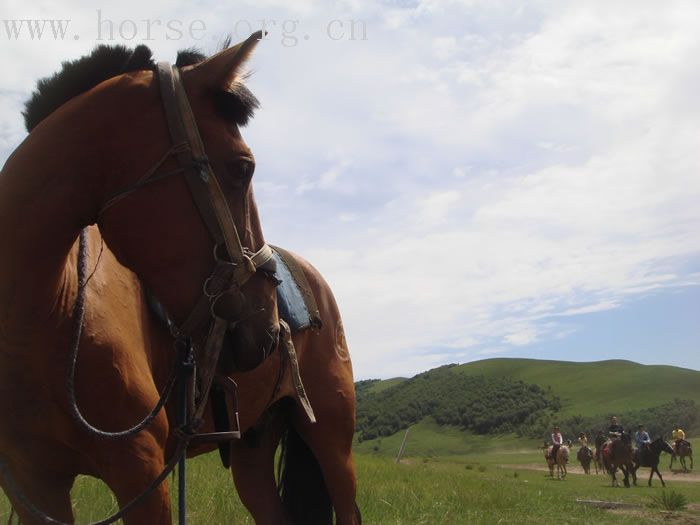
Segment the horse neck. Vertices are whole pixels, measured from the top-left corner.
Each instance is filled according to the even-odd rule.
[[[97,179],[89,176],[98,171],[98,166],[90,166],[90,157],[76,143],[90,149],[91,139],[86,129],[76,125],[63,125],[56,120],[38,126],[7,160],[0,177],[0,237],[3,243],[3,255],[0,261],[0,345],[39,323],[67,315],[70,310],[68,298],[75,295],[74,265],[68,263],[69,255],[81,228],[88,223],[95,204],[92,197]],[[93,149],[93,158],[100,155]]]

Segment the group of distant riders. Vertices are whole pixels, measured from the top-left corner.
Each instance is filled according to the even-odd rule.
[[[610,442],[621,437],[624,432],[624,428],[619,422],[617,416],[612,416],[610,425],[608,428],[608,435],[606,438],[602,430],[598,430],[595,442],[596,451],[599,451],[606,441]],[[646,430],[644,425],[640,424],[633,436],[637,451],[645,450],[651,442],[651,438]],[[679,424],[675,424],[672,434],[674,455],[678,453],[682,445],[690,447],[690,443],[686,439],[686,433],[681,429]],[[557,458],[557,452],[564,443],[564,439],[559,427],[554,425],[551,436],[551,443],[552,447],[548,455],[553,458]],[[584,432],[580,432],[578,438],[578,442],[581,448],[590,448],[588,444],[588,439]],[[571,446],[570,440],[568,445]]]

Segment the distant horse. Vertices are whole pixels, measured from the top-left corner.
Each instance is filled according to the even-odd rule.
[[[665,483],[658,467],[661,452],[666,452],[673,455],[673,449],[663,438],[659,437],[645,447],[635,450],[633,457],[633,467],[631,471],[634,485],[637,485],[637,480],[636,471],[641,467],[647,467],[651,468],[648,484],[651,488],[654,473],[656,473],[662,484],[665,488]]]
[[[631,442],[631,436],[625,432],[620,437],[608,441],[602,446],[601,453],[605,470],[612,476],[612,486],[619,486],[616,476],[616,471],[619,467],[624,475],[624,486],[630,488],[629,475],[633,468],[633,452]]]
[[[153,488],[123,519],[126,525],[172,523],[167,481],[153,486],[173,466],[190,434],[214,427],[205,396],[195,406],[204,423],[192,419],[193,427],[179,425],[174,399],[167,402],[176,356],[171,335],[189,336],[198,355],[223,319],[233,356],[221,355],[234,364],[221,375],[252,368],[278,347],[280,327],[271,268],[263,268],[266,247],[252,190],[253,158],[238,129],[248,120],[257,102],[242,84],[241,68],[262,36],[258,34],[202,63],[177,70],[156,68],[147,49],[101,48],[39,87],[35,103],[25,115],[31,133],[9,158],[0,177],[0,312],[0,482],[25,525],[44,523],[27,505],[28,501],[59,522],[73,523],[70,489],[77,475],[85,474],[104,480],[123,508]],[[319,419],[316,428],[278,398],[290,397],[292,380],[273,355],[247,375],[238,372],[242,430],[266,427],[256,449],[252,439],[232,444],[232,463],[241,498],[259,523],[306,523],[320,505],[329,524],[327,500],[335,507],[337,523],[357,523],[354,468],[349,450],[354,422],[354,394],[351,369],[339,316],[327,286],[310,266],[302,264],[327,322],[320,331],[295,334],[302,378]],[[279,499],[265,461],[286,428],[287,477],[298,482]],[[146,290],[156,296],[176,324],[169,332],[148,309]],[[314,458],[328,498],[320,497],[316,487],[298,481]],[[143,419],[140,433],[105,437],[87,429],[87,422],[115,434]],[[173,141],[173,128],[197,129],[200,140]],[[74,349],[81,347],[75,374],[66,381]],[[169,107],[181,107],[180,115],[164,111],[167,90]],[[189,456],[209,450],[212,446],[191,446]],[[66,391],[73,388],[80,414]],[[288,508],[296,503],[309,505],[301,511]],[[81,280],[80,267],[91,272]],[[255,486],[258,494],[245,494]]]
[[[564,479],[567,474],[567,470],[566,465],[569,459],[569,447],[565,445],[561,445],[557,451],[556,457],[553,457],[553,446],[545,446],[544,452],[544,456],[548,466],[550,474],[550,477],[554,478],[554,468],[556,465],[557,471],[557,479]]]
[[[577,453],[577,459],[583,467],[585,474],[590,474],[590,467],[593,457],[593,453],[591,449],[587,446],[581,446]]]
[[[593,455],[594,462],[596,470],[596,474],[605,471],[603,463],[602,454],[602,448],[606,441],[605,436],[600,432],[595,439],[595,447]]]
[[[693,468],[693,457],[691,444],[687,441],[683,440],[673,448],[674,452],[672,456],[670,466],[669,468],[672,469],[673,465],[675,459],[678,458],[684,472],[688,472],[689,470],[686,464],[686,458],[690,458],[690,470],[694,469]]]

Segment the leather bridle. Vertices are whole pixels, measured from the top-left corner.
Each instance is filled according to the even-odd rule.
[[[228,325],[240,320],[232,317],[218,307],[222,298],[229,296],[236,300],[240,297],[243,285],[261,269],[274,265],[273,252],[269,245],[265,244],[257,251],[253,252],[243,246],[236,226],[219,182],[206,153],[178,68],[166,62],[160,62],[157,66],[157,75],[164,110],[172,146],[156,164],[132,186],[115,192],[105,203],[99,213],[100,217],[108,209],[142,187],[175,175],[183,175],[202,219],[214,242],[215,268],[203,284],[203,293],[187,318],[180,326],[171,325],[171,330],[177,339],[192,338],[210,321],[208,335],[203,345],[194,345],[199,381],[200,402],[196,409],[195,418],[201,417],[215,372],[218,359]],[[169,158],[174,156],[179,168],[160,175],[157,171]],[[275,268],[266,268],[273,274]]]

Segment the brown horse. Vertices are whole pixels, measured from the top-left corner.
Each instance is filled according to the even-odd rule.
[[[633,484],[637,486],[637,480],[636,471],[641,467],[650,467],[650,474],[648,482],[648,486],[652,487],[652,479],[655,472],[665,488],[665,483],[658,467],[661,452],[666,452],[673,455],[673,448],[660,437],[642,448],[638,449],[634,452],[634,462],[631,472],[633,479]]]
[[[122,439],[101,439],[79,424],[66,392],[64,372],[69,366],[69,350],[75,331],[78,288],[76,262],[78,232],[88,224],[98,222],[86,234],[91,274],[87,287],[87,307],[75,380],[76,401],[87,421],[109,432],[132,426],[152,409],[167,385],[175,356],[171,336],[146,306],[144,287],[157,296],[177,324],[183,323],[201,296],[202,287],[211,272],[215,243],[183,177],[176,176],[180,164],[163,152],[180,153],[181,145],[171,143],[150,52],[141,47],[132,52],[122,49],[100,50],[81,63],[75,63],[40,88],[25,115],[31,133],[6,162],[0,177],[0,235],[5,247],[0,263],[0,482],[25,524],[43,522],[28,509],[27,500],[58,521],[73,522],[69,491],[78,473],[104,479],[122,507],[144,491],[173,456],[177,442],[175,408],[170,402],[141,433]],[[204,161],[216,174],[245,253],[256,253],[265,245],[250,185],[254,161],[238,130],[250,115],[255,100],[240,83],[241,68],[257,43],[258,35],[195,66],[181,69],[184,87],[208,157]],[[279,330],[273,281],[258,272],[241,287],[241,299],[220,306],[237,314],[226,335],[238,348],[232,360],[242,370],[275,347]],[[301,354],[320,345],[302,341],[309,334],[296,335],[309,395],[328,420],[318,428],[343,434],[353,427],[351,392],[352,379],[346,348],[341,363],[331,370],[335,382],[313,386],[310,378],[342,352],[337,347],[339,316],[334,317],[327,289],[312,279],[325,303],[329,329],[319,339],[334,351],[316,363]],[[325,448],[297,415],[290,419],[316,456],[341,520],[354,511],[354,476],[348,447]],[[243,426],[251,427],[265,410],[274,381],[260,384],[252,379],[269,379],[274,362],[270,359],[250,375],[240,399],[250,407],[242,414]],[[170,496],[164,481],[123,519],[126,524],[170,523]],[[333,467],[340,462],[347,480],[339,497]],[[207,334],[206,324],[191,333],[196,346],[201,345]],[[260,464],[245,469],[245,460],[238,477],[265,470]],[[344,402],[333,417],[325,403]],[[280,418],[274,427],[280,432],[286,421]],[[204,428],[213,426],[207,409]],[[135,189],[120,200],[122,188]],[[278,396],[290,393],[283,385]]]
[[[673,465],[675,459],[678,458],[682,468],[684,472],[688,472],[688,471],[693,469],[693,457],[691,444],[687,440],[683,440],[679,443],[675,443],[673,448],[674,452],[672,456],[669,469],[672,469]],[[686,458],[690,458],[690,469],[688,469],[686,462]]]
[[[588,446],[581,446],[577,453],[577,458],[584,470],[585,474],[590,474],[590,467],[593,457],[593,453]]]
[[[554,478],[554,468],[556,465],[557,471],[557,479],[561,480],[565,478],[567,474],[567,465],[569,458],[569,446],[563,445],[558,448],[555,458],[553,454],[553,446],[545,446],[544,455],[546,461],[550,472],[550,477]]]
[[[608,441],[602,446],[601,453],[605,470],[611,475],[612,481],[612,486],[619,486],[616,474],[618,467],[622,470],[624,477],[624,484],[628,489],[630,486],[629,478],[630,472],[633,472],[633,452],[630,435],[625,432],[620,437]]]

